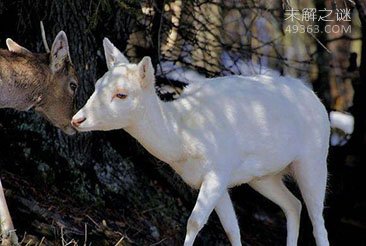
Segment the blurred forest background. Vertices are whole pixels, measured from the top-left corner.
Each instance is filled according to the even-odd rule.
[[[161,100],[174,100],[187,83],[198,78],[235,74],[249,75],[269,72],[267,66],[282,74],[302,78],[315,90],[329,111],[349,112],[355,117],[354,132],[349,138],[347,130],[334,127],[329,158],[329,186],[325,214],[331,245],[366,245],[366,131],[366,2],[362,0],[245,1],[241,0],[148,1],[98,0],[0,0],[0,48],[6,48],[5,39],[9,37],[34,52],[45,52],[39,25],[43,20],[49,45],[60,30],[64,30],[68,36],[72,59],[81,81],[76,103],[77,109],[81,107],[94,90],[94,82],[107,71],[101,39],[108,37],[133,63],[147,55],[151,56],[158,76],[156,87]],[[133,139],[123,131],[97,132],[66,136],[33,112],[20,112],[3,108],[0,112],[0,174],[18,236],[24,238],[23,245],[37,245],[42,239],[43,245],[84,245],[86,231],[88,245],[182,245],[185,232],[185,226],[197,194],[181,181],[168,166],[151,156]],[[285,245],[286,232],[285,217],[278,207],[244,185],[231,191],[239,221],[244,245]],[[214,213],[196,241],[197,245],[230,245]],[[286,19],[291,8],[301,10],[311,8],[332,10],[331,21],[307,21]],[[325,30],[325,25],[351,28],[351,32],[336,31],[312,33],[291,33],[285,30],[290,25],[319,25],[320,30]],[[299,245],[315,245],[310,222],[304,208],[303,212]],[[350,9],[350,19],[336,21],[336,9]],[[295,184],[288,182],[291,189],[300,197]]]

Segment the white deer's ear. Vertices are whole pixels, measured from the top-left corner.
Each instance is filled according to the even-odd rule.
[[[103,43],[105,55],[107,66],[109,70],[116,65],[119,64],[123,63],[128,64],[129,62],[127,58],[112,44],[108,38],[104,38]]]
[[[144,88],[154,85],[155,78],[154,75],[154,69],[150,57],[145,56],[140,62],[138,65],[138,72],[140,79],[141,83],[141,87]]]
[[[6,41],[7,46],[9,51],[16,53],[27,54],[32,54],[32,52],[16,43],[16,42],[9,38],[7,38]]]
[[[61,31],[57,34],[57,35],[52,45],[51,51],[50,54],[50,65],[52,72],[56,72],[63,68],[67,61],[71,63],[71,58],[70,58],[68,41],[65,32]]]

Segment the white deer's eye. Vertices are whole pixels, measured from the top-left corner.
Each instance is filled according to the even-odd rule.
[[[127,98],[127,95],[122,93],[118,93],[114,96],[120,99],[124,99]]]

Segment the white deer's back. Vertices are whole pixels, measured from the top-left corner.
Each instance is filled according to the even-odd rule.
[[[237,165],[238,182],[233,177],[233,183],[242,183],[240,172],[252,173],[252,177],[259,177],[280,171],[292,161],[305,155],[311,155],[320,151],[326,155],[329,136],[329,123],[325,109],[315,94],[300,81],[292,78],[278,76],[276,77],[259,75],[249,77],[237,76],[209,79],[192,84],[187,88],[181,98],[171,103],[172,115],[178,122],[177,132],[183,139],[183,143],[187,158],[214,158],[218,160],[221,156],[225,156],[226,165]]]

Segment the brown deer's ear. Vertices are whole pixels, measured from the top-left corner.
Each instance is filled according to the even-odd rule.
[[[7,38],[6,41],[7,46],[9,51],[16,53],[23,54],[32,54],[32,52],[16,43],[16,42],[9,38]]]
[[[63,68],[66,63],[69,62],[71,63],[71,58],[70,58],[68,41],[65,32],[61,31],[60,31],[53,42],[50,54],[50,67],[53,72],[56,72]]]

